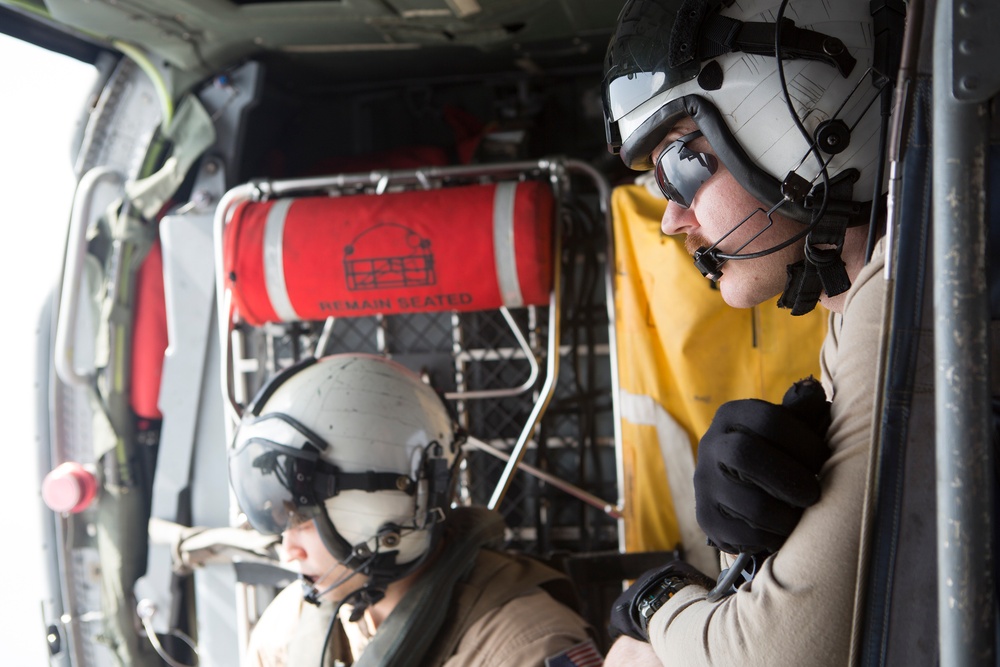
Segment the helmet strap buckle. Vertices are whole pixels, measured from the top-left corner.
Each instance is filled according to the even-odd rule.
[[[841,256],[847,227],[865,221],[861,216],[866,206],[851,199],[858,174],[856,170],[847,170],[830,181],[822,218],[814,224],[805,241],[805,259],[789,265],[785,288],[778,301],[778,307],[790,309],[792,315],[801,315],[812,311],[823,293],[832,297],[847,291],[851,283]],[[823,186],[819,185],[803,198],[805,208],[814,210],[814,215],[819,214],[823,204]],[[784,195],[785,184],[796,179],[805,182],[803,178],[791,171],[781,186]],[[793,188],[797,192],[802,188]]]

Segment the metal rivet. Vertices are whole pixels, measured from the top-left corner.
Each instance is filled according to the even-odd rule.
[[[958,14],[964,18],[970,18],[973,14],[975,10],[975,5],[971,2],[962,2],[958,8]]]
[[[844,50],[844,44],[839,39],[833,38],[828,38],[823,41],[823,49],[826,54],[833,56],[841,54]]]
[[[958,45],[958,51],[964,55],[970,55],[973,53],[975,46],[974,42],[971,40],[961,40]]]
[[[963,89],[971,91],[978,89],[979,85],[979,81],[977,77],[972,76],[963,77],[960,83]]]

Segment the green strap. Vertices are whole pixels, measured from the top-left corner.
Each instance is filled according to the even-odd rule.
[[[120,664],[135,667],[153,666],[160,662],[149,646],[135,631],[135,612],[131,589],[145,568],[147,552],[144,540],[137,542],[133,536],[146,533],[147,515],[144,496],[131,475],[134,448],[129,401],[129,377],[134,299],[133,288],[136,273],[150,247],[157,228],[146,220],[154,220],[165,203],[172,197],[199,156],[214,142],[215,132],[210,117],[195,97],[189,96],[183,101],[170,126],[163,134],[172,141],[172,154],[158,172],[125,186],[128,207],[120,201],[110,207],[99,233],[107,236],[111,246],[107,261],[99,327],[95,344],[95,366],[99,369],[96,393],[92,391],[94,454],[103,464],[104,474],[97,520],[98,529],[97,544],[103,575],[101,604],[104,617],[101,640],[112,648]]]
[[[429,569],[406,595],[381,626],[356,663],[356,667],[415,667],[419,665],[443,626],[450,605],[444,602],[451,600],[457,582],[466,577],[474,565],[479,549],[502,540],[504,525],[499,513],[482,508],[459,508],[453,511],[449,520],[468,526],[468,530],[449,535],[446,548]]]

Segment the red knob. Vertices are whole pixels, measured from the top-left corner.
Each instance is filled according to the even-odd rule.
[[[42,498],[46,505],[55,512],[64,513],[78,513],[87,508],[96,496],[97,488],[97,481],[94,475],[80,464],[75,462],[64,462],[48,473],[42,483]]]

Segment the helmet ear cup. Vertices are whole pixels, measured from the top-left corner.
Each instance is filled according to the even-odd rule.
[[[400,545],[401,539],[401,527],[395,524],[386,524],[378,531],[377,538],[379,546],[388,549],[396,549]]]
[[[814,134],[815,138],[816,144],[822,151],[830,155],[840,154],[850,146],[851,134],[850,129],[844,121],[838,118],[825,121],[818,125]]]

